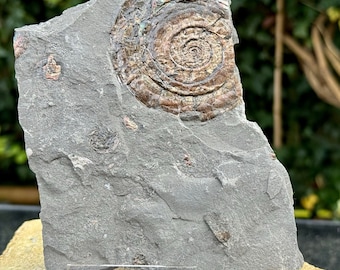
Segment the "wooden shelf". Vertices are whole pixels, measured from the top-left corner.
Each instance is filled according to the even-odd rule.
[[[39,195],[37,187],[33,186],[0,186],[0,202],[3,203],[19,204],[26,205],[39,205]]]

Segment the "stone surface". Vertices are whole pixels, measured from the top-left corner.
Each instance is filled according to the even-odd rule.
[[[142,256],[144,263],[156,265],[194,265],[203,270],[241,269],[279,269],[296,270],[302,268],[303,260],[298,248],[293,210],[292,190],[288,174],[276,157],[259,127],[246,119],[242,99],[234,106],[227,106],[229,96],[225,95],[217,104],[208,99],[203,107],[211,110],[194,105],[190,110],[165,110],[163,106],[152,106],[136,95],[136,89],[125,80],[123,70],[116,67],[116,41],[112,31],[118,17],[126,12],[119,9],[124,5],[133,12],[137,7],[141,12],[156,7],[158,12],[162,12],[163,5],[182,5],[188,1],[139,1],[136,5],[128,6],[121,0],[96,0],[68,10],[61,16],[42,24],[17,29],[14,40],[16,67],[20,98],[18,106],[20,121],[25,133],[26,149],[30,166],[37,176],[41,201],[45,262],[47,269],[65,269],[68,263],[95,264],[137,264]],[[227,7],[226,14],[230,14],[229,1],[215,1],[222,11]],[[138,35],[142,22],[136,14],[136,24],[129,28]],[[227,80],[227,92],[242,94]],[[190,1],[200,6],[205,11],[211,7],[203,1]],[[228,71],[237,71],[233,58]],[[165,88],[161,91],[176,92],[181,90]],[[202,95],[195,87],[192,96]],[[234,28],[229,37],[236,41]],[[179,93],[185,96],[191,101],[190,93]],[[144,60],[139,50],[136,59]],[[186,28],[180,28],[178,35],[182,35]],[[160,65],[157,56],[152,64]],[[216,98],[222,93],[216,91]]]
[[[34,219],[36,220],[27,221],[22,224],[16,232],[14,236],[7,246],[3,253],[0,257],[0,269],[13,270],[25,269],[26,270],[45,270],[44,261],[42,239],[42,225],[39,219]]]
[[[16,269],[34,270],[45,269],[44,265],[43,254],[42,229],[42,225],[39,219],[35,220],[27,221],[20,227],[8,246],[6,250],[0,257],[0,269]],[[318,268],[307,263],[304,263],[301,270],[321,270],[321,268]],[[36,256],[32,256],[33,253]]]

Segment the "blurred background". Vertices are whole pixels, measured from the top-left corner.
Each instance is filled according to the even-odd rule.
[[[257,122],[263,130],[275,151],[278,158],[286,167],[290,175],[294,190],[295,213],[298,218],[331,219],[340,219],[340,89],[339,85],[340,69],[340,4],[338,0],[286,0],[284,9],[280,8],[280,0],[259,0],[255,1],[233,0],[232,7],[234,23],[238,32],[240,43],[235,47],[237,64],[239,68],[243,85],[247,116],[249,120]],[[39,23],[61,14],[64,9],[86,1],[75,0],[0,0],[0,203],[39,205],[35,176],[28,167],[24,146],[23,133],[18,122],[17,107],[18,94],[14,71],[14,58],[12,44],[14,28],[29,24]],[[275,22],[280,22],[282,27],[275,27]]]

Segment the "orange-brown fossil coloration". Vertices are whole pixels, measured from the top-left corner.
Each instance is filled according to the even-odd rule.
[[[28,40],[24,35],[20,34],[16,34],[14,37],[13,41],[13,45],[14,53],[16,59],[20,57],[26,50],[28,48],[28,44],[29,44]]]
[[[55,81],[59,79],[61,72],[61,66],[57,64],[57,63],[53,55],[49,55],[47,61],[46,65],[43,66],[43,70],[45,74],[45,77],[46,79],[55,80]]]
[[[149,107],[160,108],[175,114],[197,115],[202,120],[208,120],[225,111],[232,109],[242,101],[242,88],[235,63],[232,35],[232,25],[230,14],[220,6],[218,1],[191,1],[151,0],[147,1],[127,0],[122,7],[121,11],[111,32],[111,39],[114,66],[122,82],[126,84],[139,100]]]

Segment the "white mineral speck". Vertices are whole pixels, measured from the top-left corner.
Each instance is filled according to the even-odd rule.
[[[104,185],[106,189],[111,190],[111,184],[109,183],[107,183]]]
[[[26,150],[26,154],[28,158],[33,154],[33,150],[31,148],[27,148]]]

